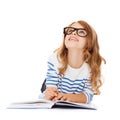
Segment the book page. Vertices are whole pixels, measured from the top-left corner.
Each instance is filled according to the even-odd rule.
[[[84,109],[82,108],[87,109],[96,109],[94,110],[98,109],[92,104],[90,104],[78,103],[67,101],[58,101],[54,104],[58,105],[71,107],[78,108]]]
[[[54,104],[54,102],[48,100],[42,99],[37,99],[39,100],[30,101],[18,102],[10,104],[7,108],[10,109],[39,109],[42,108],[40,109],[45,108],[51,108]]]

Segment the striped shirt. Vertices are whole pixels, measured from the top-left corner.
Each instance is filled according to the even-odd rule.
[[[93,97],[93,93],[91,84],[89,79],[91,74],[90,75],[91,71],[90,68],[88,64],[84,62],[82,66],[81,67],[77,69],[73,68],[68,65],[68,66],[64,74],[64,76],[59,73],[58,69],[60,66],[60,64],[57,58],[57,57],[56,53],[54,53],[49,57],[48,62],[48,67],[46,77],[46,86],[49,87],[57,87],[58,91],[62,93],[70,93],[75,94],[84,93],[86,95],[87,99],[87,103],[90,103]]]

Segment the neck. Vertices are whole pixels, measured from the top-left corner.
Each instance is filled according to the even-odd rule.
[[[69,50],[68,53],[68,63],[71,67],[76,68],[80,68],[82,66],[83,62],[83,52],[79,50]]]

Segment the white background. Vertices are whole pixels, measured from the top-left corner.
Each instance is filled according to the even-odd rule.
[[[29,119],[33,120],[40,119],[41,116],[49,117],[49,119],[77,119],[81,118],[85,119],[97,119],[120,118],[117,112],[120,106],[119,102],[120,98],[119,92],[120,90],[119,81],[119,65],[120,67],[119,59],[120,61],[119,55],[120,47],[119,42],[120,38],[119,33],[120,35],[119,0],[80,0],[41,0],[1,0],[0,3],[0,117],[6,119]],[[47,110],[10,110],[5,109],[8,104],[20,100],[33,99],[37,98],[40,92],[40,88],[43,81],[45,77],[46,69],[46,62],[49,55],[61,44],[62,40],[63,27],[67,26],[72,22],[78,20],[84,20],[88,22],[95,29],[98,34],[101,55],[106,59],[107,63],[104,67],[103,71],[104,71],[105,80],[104,84],[101,89],[101,96],[95,96],[93,101],[98,107],[98,111],[66,110]]]

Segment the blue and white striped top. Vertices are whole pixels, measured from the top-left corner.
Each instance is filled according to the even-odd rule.
[[[54,53],[49,57],[48,62],[48,67],[46,77],[46,85],[47,87],[54,86],[52,87],[57,87],[59,92],[64,93],[71,93],[75,94],[84,93],[86,95],[87,99],[87,103],[90,103],[93,97],[93,93],[94,94],[92,89],[91,84],[89,80],[91,73],[90,75],[91,71],[89,65],[87,63],[83,63],[83,64],[80,68],[76,69],[71,67],[68,65],[68,66],[65,73],[64,72],[64,76],[59,73],[58,69],[60,66],[60,64],[57,58],[57,57],[56,53]]]

